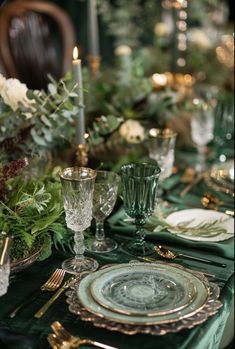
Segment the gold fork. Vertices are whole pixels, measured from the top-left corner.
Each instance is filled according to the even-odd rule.
[[[47,291],[51,292],[56,290],[61,284],[63,280],[65,273],[66,272],[62,269],[56,269],[46,282],[40,287],[40,291],[44,292]],[[14,309],[9,315],[10,318],[14,318],[20,309],[21,309],[26,305],[35,299],[38,294],[38,290],[32,295],[33,296],[26,299],[26,300]]]

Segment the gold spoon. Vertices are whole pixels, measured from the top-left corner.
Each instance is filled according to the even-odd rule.
[[[54,333],[49,334],[48,336],[48,340],[53,349],[60,349],[65,348],[70,349],[75,348],[79,348],[82,346],[87,344],[93,346],[100,348],[107,349],[118,349],[116,348],[99,342],[86,339],[82,339],[78,337],[76,337],[72,335],[66,330],[64,328],[60,323],[61,322],[55,321],[51,326],[53,330]]]
[[[218,210],[220,206],[224,205],[224,202],[217,197],[213,194],[209,193],[205,193],[201,200],[203,207],[207,209]],[[225,213],[230,216],[234,217],[234,211],[228,210],[226,210]]]
[[[169,250],[165,248],[160,245],[156,245],[155,247],[154,245],[154,250],[162,257],[166,259],[170,259],[172,260],[178,257],[183,257],[192,260],[194,260],[217,266],[220,267],[224,268],[228,265],[211,260],[197,257],[181,253],[176,253]]]
[[[216,210],[225,203],[213,194],[211,193],[205,193],[201,199],[202,206],[208,209],[212,209]]]

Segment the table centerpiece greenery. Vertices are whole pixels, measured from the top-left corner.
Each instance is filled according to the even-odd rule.
[[[13,243],[11,249],[11,261],[14,262],[22,258],[26,258],[39,249],[40,249],[40,255],[39,259],[43,260],[49,257],[51,253],[52,245],[63,250],[67,247],[70,247],[71,234],[67,229],[65,225],[63,204],[61,192],[61,186],[58,175],[59,167],[53,169],[45,172],[44,175],[38,178],[32,178],[30,171],[30,167],[28,171],[26,166],[22,167],[22,160],[13,162],[2,169],[1,174],[2,182],[5,174],[5,185],[0,194],[0,231],[5,233],[13,237]],[[8,168],[8,177],[7,179],[6,167]],[[13,175],[9,175],[10,171]]]

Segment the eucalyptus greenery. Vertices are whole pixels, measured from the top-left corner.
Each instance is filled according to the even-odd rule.
[[[65,246],[69,246],[70,234],[65,225],[64,220],[64,212],[61,191],[61,186],[58,175],[59,168],[55,168],[50,175],[45,175],[40,178],[33,179],[23,175],[14,178],[7,181],[7,189],[5,195],[0,202],[0,230],[5,232],[13,237],[12,259],[27,256],[30,252],[34,251],[36,247],[42,246],[41,259],[44,259],[50,256],[52,244],[57,248],[65,249]]]
[[[162,13],[165,11],[162,5],[163,1],[159,0],[150,0],[146,1],[140,0],[98,0],[98,4],[99,12],[103,21],[107,28],[107,32],[114,37],[114,46],[116,47],[120,45],[128,45],[135,48],[142,42],[150,44],[152,43],[154,28],[157,23],[162,21]],[[211,26],[214,19],[208,14],[212,11],[219,11],[225,18],[228,14],[228,9],[225,3],[218,0],[201,0],[199,1],[189,1],[189,16],[188,21],[190,25],[208,26],[208,22]]]
[[[170,224],[163,219],[159,217],[153,216],[147,225],[147,228],[152,231],[157,232],[166,230],[173,234],[178,234],[182,235],[186,234],[187,236],[198,237],[196,236],[207,238],[215,237],[222,234],[231,234],[225,229],[220,225],[230,219],[229,217],[225,219],[224,218],[216,220],[212,222],[203,222],[192,226],[194,219],[182,222],[174,225]]]
[[[22,103],[19,101],[16,107],[12,109],[11,100],[8,106],[0,95],[0,163],[8,162],[20,158],[18,157],[41,155],[47,150],[55,148],[61,141],[73,143],[74,131],[74,118],[78,116],[78,101],[77,86],[72,79],[71,74],[68,74],[58,82],[50,78],[51,81],[48,86],[48,91],[39,91],[27,90],[27,103]],[[15,79],[5,79],[5,84],[11,81],[13,85],[16,82],[20,83]]]
[[[140,37],[143,31],[143,28],[137,24],[142,12],[142,8],[139,0],[130,0],[132,1],[120,0],[113,1],[105,0],[98,0],[99,11],[103,20],[107,27],[107,32],[115,38],[115,42],[114,44],[116,47],[122,45],[128,45],[132,47],[138,46]]]

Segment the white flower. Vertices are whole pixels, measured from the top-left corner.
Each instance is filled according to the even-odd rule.
[[[131,55],[132,51],[132,50],[129,46],[125,45],[120,45],[122,46],[118,46],[115,50],[115,55],[118,56],[122,56]]]
[[[18,107],[20,102],[26,106],[30,105],[30,100],[28,99],[26,94],[28,90],[26,85],[22,83],[18,80],[13,78],[7,79],[3,78],[2,80],[5,79],[3,86],[0,91],[2,97],[5,104],[9,105],[13,111],[16,111]]]
[[[212,48],[213,44],[211,40],[207,34],[203,31],[202,30],[197,28],[192,28],[188,33],[188,37],[191,42],[198,47],[202,49],[207,50]]]
[[[154,28],[154,32],[156,36],[161,37],[166,37],[170,34],[170,30],[166,23],[162,22],[160,22],[156,24]]]
[[[143,141],[145,137],[145,131],[144,129],[138,121],[134,120],[129,120],[124,123],[121,126],[119,130],[119,134],[129,143],[135,144],[139,143]]]

